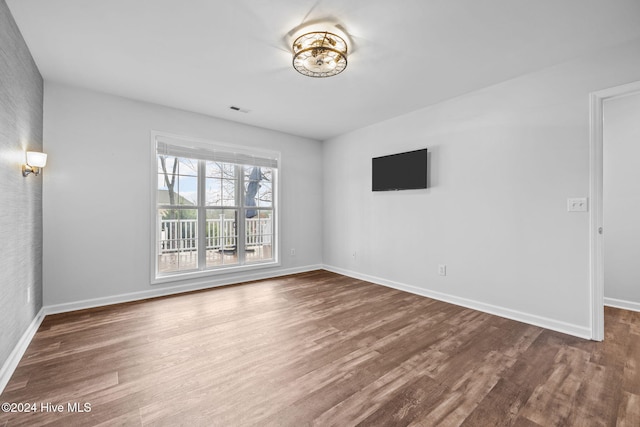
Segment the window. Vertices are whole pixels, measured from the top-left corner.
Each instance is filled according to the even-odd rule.
[[[240,147],[223,146],[181,141],[156,134],[155,141],[156,186],[155,191],[155,281],[178,276],[197,274],[210,274],[223,271],[277,263],[276,188],[278,154],[257,151]]]

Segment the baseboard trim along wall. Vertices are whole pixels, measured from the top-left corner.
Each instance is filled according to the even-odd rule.
[[[449,303],[495,315],[517,321],[575,336],[586,339],[591,339],[592,336],[590,328],[559,321],[527,313],[485,303],[425,289],[372,276],[351,271],[336,267],[324,265],[325,270],[362,280],[407,292]]]
[[[633,311],[640,312],[640,303],[629,301],[610,298],[605,297],[604,302],[605,306]]]
[[[430,298],[545,328],[587,339],[591,339],[591,330],[588,328],[501,307],[412,286],[327,265],[309,265],[301,267],[248,274],[217,280],[207,279],[187,285],[168,287],[146,291],[123,294],[106,297],[47,306],[43,307],[36,316],[0,370],[0,394],[3,392],[18,364],[46,315],[136,301],[157,297],[173,295],[192,291],[208,289],[250,281],[271,279],[288,275],[307,272],[322,269],[346,276]],[[640,311],[640,304],[616,299],[605,298],[605,304],[609,306],[631,310]]]
[[[281,269],[236,275],[220,279],[209,277],[184,285],[180,285],[124,294],[110,296],[67,303],[45,306],[45,315],[55,314],[122,303],[137,301],[151,298],[174,295],[182,293],[213,288],[241,283],[250,281],[270,279],[288,275],[322,269],[322,265],[309,265],[307,266],[285,269]]]
[[[0,394],[2,394],[18,364],[23,356],[37,331],[45,316],[45,310],[43,306],[36,315],[25,332],[24,333],[3,365],[0,370]]]

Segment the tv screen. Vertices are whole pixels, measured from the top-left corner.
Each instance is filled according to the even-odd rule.
[[[373,158],[372,161],[372,191],[389,191],[427,188],[427,148],[418,150],[396,154]]]

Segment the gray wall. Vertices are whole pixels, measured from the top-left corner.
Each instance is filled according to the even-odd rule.
[[[25,151],[42,151],[43,109],[43,80],[17,27],[4,0],[0,0],[0,227],[0,366],[4,365],[8,357],[42,306],[42,176],[22,177],[21,170]],[[32,299],[26,298],[29,291]]]
[[[324,264],[334,270],[577,335],[590,336],[589,247],[589,216],[587,212],[567,212],[567,198],[589,196],[589,93],[637,80],[640,75],[640,38],[636,40],[524,76],[331,139],[324,145]],[[430,189],[375,193],[371,191],[371,157],[428,147],[430,154]],[[438,276],[438,264],[447,265],[447,276]]]
[[[44,301],[48,309],[58,311],[148,297],[167,293],[284,274],[316,268],[322,264],[322,144],[318,141],[211,117],[47,81],[45,85],[44,128],[51,165],[44,178],[46,193],[43,201],[44,223]],[[154,212],[150,205],[150,194],[157,184],[156,169],[150,134],[151,130],[208,141],[279,151],[282,157],[278,175],[281,184],[278,205],[280,224],[281,265],[244,272],[222,273],[217,275],[152,285],[150,274]]]

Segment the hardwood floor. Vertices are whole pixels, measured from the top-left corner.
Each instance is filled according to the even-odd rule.
[[[218,426],[351,426],[437,426],[640,426],[640,313],[606,308],[606,341],[597,343],[323,271],[314,272],[193,293],[46,317],[3,394],[0,402],[34,403],[36,413],[0,413],[0,426],[187,425]],[[86,412],[70,412],[68,404],[91,410]],[[63,411],[50,412],[60,403]]]

